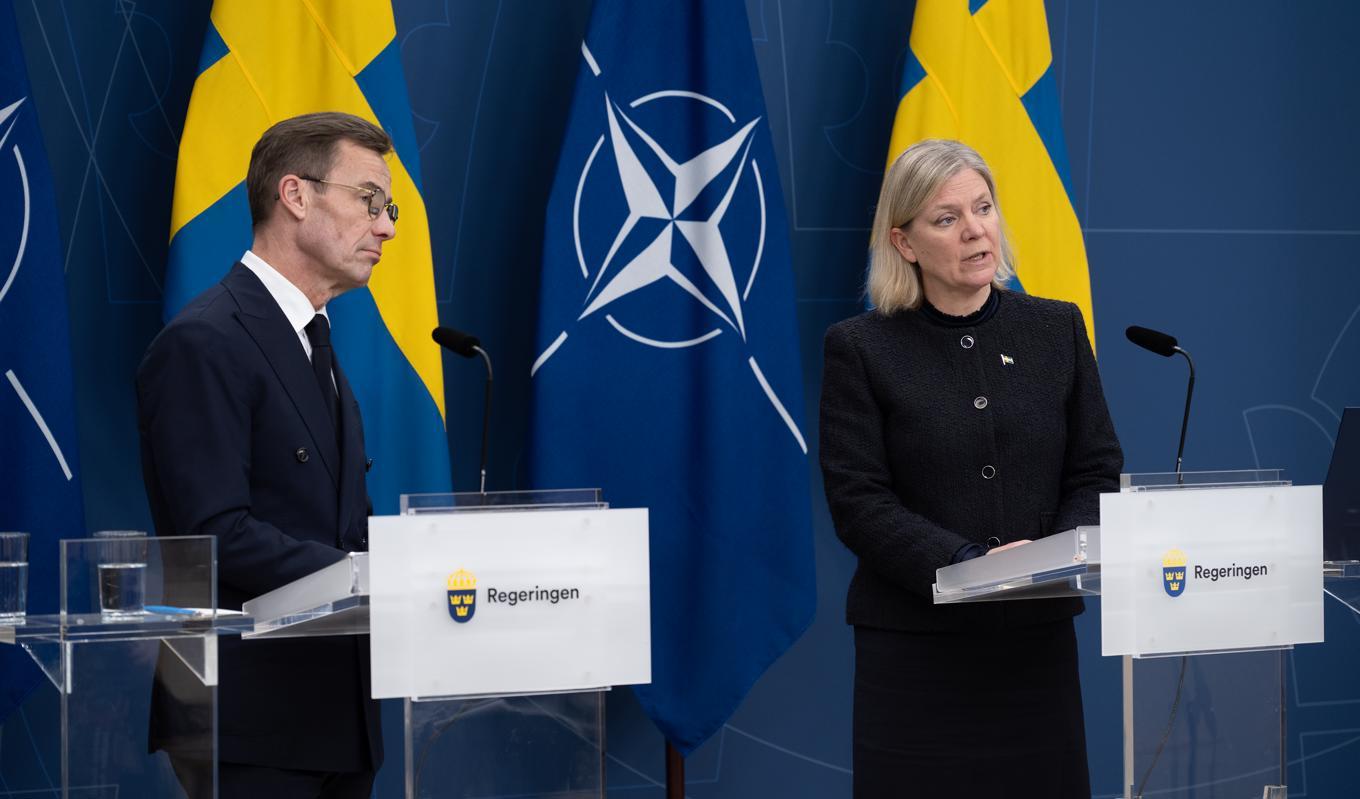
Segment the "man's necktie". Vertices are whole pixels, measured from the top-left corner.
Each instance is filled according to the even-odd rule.
[[[338,437],[339,431],[339,402],[332,373],[334,358],[330,337],[330,329],[327,317],[317,313],[304,329],[312,348],[311,362],[314,373]]]

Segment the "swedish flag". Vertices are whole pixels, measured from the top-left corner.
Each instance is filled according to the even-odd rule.
[[[385,2],[355,3],[344,0],[279,0],[265,8],[247,0],[217,0],[213,6],[180,147],[173,206],[164,311],[167,321],[190,299],[216,282],[251,244],[251,225],[244,181],[252,147],[269,125],[286,118],[316,111],[345,111],[378,124],[393,137],[396,153],[389,158],[393,197],[402,207],[398,236],[383,247],[383,257],[367,288],[350,292],[329,304],[337,351],[363,409],[368,453],[376,460],[369,484],[378,512],[395,512],[398,493],[449,490],[450,478],[444,419],[442,361],[429,332],[438,325],[427,214],[421,195],[418,154],[391,6]]]
[[[950,138],[968,143],[986,159],[996,177],[1000,203],[1017,253],[1018,281],[1033,294],[1077,303],[1085,318],[1091,342],[1095,340],[1088,265],[1081,230],[1072,203],[1072,191],[1043,0],[917,0],[889,151],[889,163],[913,143],[923,138]]]

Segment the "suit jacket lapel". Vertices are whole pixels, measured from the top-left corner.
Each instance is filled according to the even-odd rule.
[[[235,299],[240,309],[238,319],[256,342],[271,365],[282,386],[296,408],[311,436],[314,446],[334,484],[339,488],[340,454],[330,416],[310,364],[296,332],[264,285],[244,265],[237,263],[222,282]]]

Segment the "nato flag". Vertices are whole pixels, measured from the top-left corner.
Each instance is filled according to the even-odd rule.
[[[635,688],[640,703],[670,741],[686,755],[722,726],[760,675],[807,628],[815,609],[807,448],[786,218],[744,3],[729,2],[645,3],[596,0],[582,50],[572,109],[548,208],[533,378],[529,471],[534,487],[601,486],[612,506],[651,508],[652,684]]]
[[[0,530],[29,532],[28,613],[56,613],[58,539],[83,537],[85,531],[80,491],[66,293],[51,177],[34,108],[12,5],[0,3]],[[0,646],[0,721],[5,718],[43,678],[20,647]]]

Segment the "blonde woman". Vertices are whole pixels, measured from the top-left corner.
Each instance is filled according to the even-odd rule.
[[[826,333],[820,440],[825,489],[838,537],[859,557],[847,600],[847,621],[855,627],[854,794],[858,798],[917,796],[1086,798],[1090,796],[1073,618],[1084,606],[1077,598],[935,606],[930,598],[936,569],[1083,524],[1098,524],[1098,494],[1116,490],[1122,460],[1081,314],[1073,304],[1032,297],[1004,288],[1015,269],[991,172],[977,152],[956,141],[926,140],[909,147],[887,170],[874,222],[868,292],[876,309],[833,325]]]

